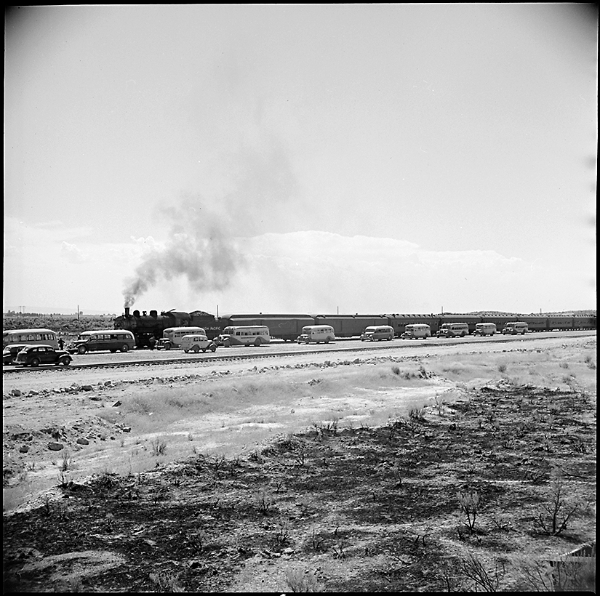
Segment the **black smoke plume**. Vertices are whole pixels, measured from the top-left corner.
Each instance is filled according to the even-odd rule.
[[[142,294],[158,283],[182,276],[187,278],[192,289],[199,291],[208,289],[213,290],[221,290],[228,286],[231,279],[245,261],[223,219],[210,212],[198,201],[187,199],[179,207],[166,209],[166,214],[172,221],[169,237],[165,246],[160,248],[154,247],[144,256],[142,262],[137,266],[133,277],[127,280],[124,292],[124,307],[131,307]]]

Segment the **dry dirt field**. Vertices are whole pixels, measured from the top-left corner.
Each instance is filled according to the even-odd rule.
[[[165,592],[420,591],[595,589],[595,565],[561,556],[595,539],[596,425],[596,334],[575,333],[553,338],[529,337],[525,340],[390,349],[233,362],[84,370],[36,371],[4,375],[4,481],[3,560],[5,591]]]

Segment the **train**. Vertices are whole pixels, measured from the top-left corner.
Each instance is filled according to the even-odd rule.
[[[437,332],[443,323],[468,323],[469,333],[473,333],[477,323],[494,322],[500,332],[505,323],[516,320],[526,322],[531,332],[559,330],[596,330],[596,315],[571,315],[559,314],[555,315],[489,314],[411,314],[401,313],[374,315],[361,315],[262,314],[235,314],[216,317],[204,311],[187,312],[172,310],[159,312],[155,310],[146,311],[132,310],[126,307],[124,314],[114,319],[114,328],[128,330],[134,333],[137,348],[152,348],[157,340],[161,338],[164,330],[170,327],[203,327],[209,339],[213,339],[223,332],[224,327],[239,325],[265,325],[269,327],[271,337],[285,341],[295,341],[300,334],[303,327],[307,325],[332,325],[337,338],[359,337],[367,326],[391,325],[397,337],[404,333],[406,325],[420,323],[430,325],[432,334]]]

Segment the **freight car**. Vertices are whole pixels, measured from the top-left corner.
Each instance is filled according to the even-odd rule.
[[[519,320],[527,323],[530,331],[575,330],[596,330],[596,316],[548,315],[526,315],[432,314],[413,314],[401,313],[374,315],[274,314],[238,314],[226,315],[218,318],[203,311],[184,312],[175,310],[163,311],[159,314],[156,310],[144,311],[134,310],[132,314],[129,308],[125,308],[125,313],[114,320],[114,328],[132,331],[136,339],[136,347],[141,348],[148,347],[152,348],[157,340],[162,337],[164,329],[171,327],[199,327],[204,328],[209,339],[215,339],[227,326],[252,325],[264,325],[269,328],[271,337],[287,341],[294,341],[301,333],[302,327],[309,325],[330,325],[338,338],[359,337],[367,326],[389,325],[393,327],[396,337],[402,336],[408,324],[425,324],[430,326],[432,335],[436,334],[444,323],[467,323],[470,335],[475,330],[477,323],[494,323],[500,333],[507,322]]]

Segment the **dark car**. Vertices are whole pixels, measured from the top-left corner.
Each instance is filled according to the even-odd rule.
[[[28,346],[26,344],[9,344],[3,348],[3,365],[8,365],[12,364],[14,359],[19,351]]]
[[[155,346],[156,350],[166,349],[164,350],[169,350],[175,347],[175,346],[171,340],[167,338],[160,338],[156,341]]]
[[[59,350],[49,345],[30,345],[21,350],[17,355],[14,363],[25,366],[29,365],[35,367],[41,364],[51,364],[68,366],[72,360],[71,354],[64,350]]]

